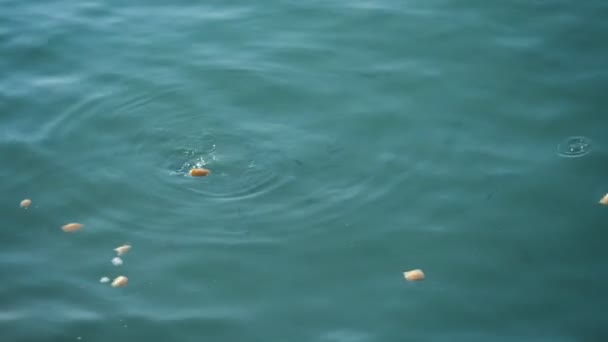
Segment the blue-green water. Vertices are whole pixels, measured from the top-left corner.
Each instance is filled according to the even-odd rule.
[[[0,341],[319,341],[323,342],[412,341],[606,341],[608,208],[597,203],[608,190],[608,100],[604,92],[608,89],[607,1],[456,1],[436,0],[209,2],[30,1],[0,0],[0,213],[3,223],[0,232]],[[589,153],[573,159],[559,155],[557,146],[573,135],[591,139]],[[133,246],[121,266],[112,266],[113,249],[126,242]],[[402,271],[421,267],[428,276],[424,282],[407,283]],[[209,167],[213,173],[204,179],[184,176],[192,165]],[[128,275],[128,287],[114,289],[99,278]],[[78,233],[66,234],[59,228],[70,221],[86,225]],[[34,200],[29,210],[18,208],[23,197]]]

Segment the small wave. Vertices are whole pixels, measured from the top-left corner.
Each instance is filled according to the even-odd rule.
[[[191,191],[212,198],[228,200],[235,200],[254,197],[267,193],[285,184],[290,179],[284,172],[291,166],[288,159],[279,150],[266,146],[262,143],[249,139],[245,136],[236,136],[229,134],[203,134],[198,137],[192,137],[188,143],[182,146],[176,146],[166,157],[165,166],[172,177],[186,177],[187,182],[181,183]],[[198,167],[209,168],[213,172],[209,178],[193,178],[188,175],[189,169]]]
[[[582,136],[574,136],[568,138],[558,145],[557,150],[558,154],[563,157],[581,157],[590,153],[592,149],[592,143],[590,139]]]

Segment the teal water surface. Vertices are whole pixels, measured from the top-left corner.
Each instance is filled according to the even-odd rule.
[[[0,0],[0,214],[4,221],[0,234],[0,341],[320,341],[325,342],[412,341],[606,341],[606,274],[608,209],[597,202],[608,190],[607,90],[608,86],[607,1],[534,1],[269,1],[265,2],[35,1]],[[564,156],[564,143],[573,136],[590,143],[575,157]],[[133,246],[121,266],[111,265],[115,247],[127,242]],[[128,287],[116,288],[99,282],[101,277],[128,276]],[[417,268],[425,270],[426,281],[406,282],[402,272]],[[197,165],[213,171],[205,178],[187,177],[187,171]],[[66,234],[59,228],[70,221],[85,224],[81,231]],[[18,207],[23,198],[33,199],[28,210]]]

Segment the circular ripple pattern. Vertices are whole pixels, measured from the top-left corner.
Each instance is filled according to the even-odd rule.
[[[580,157],[586,155],[591,152],[592,147],[591,140],[585,137],[581,136],[574,136],[566,139],[566,140],[559,144],[557,150],[559,155],[565,157]]]
[[[328,227],[345,227],[364,218],[359,212],[365,208],[384,205],[382,199],[407,178],[415,161],[386,150],[386,144],[363,143],[352,146],[336,138],[317,133],[300,131],[298,126],[283,125],[258,119],[239,121],[249,109],[233,105],[214,97],[197,98],[191,87],[140,87],[139,83],[124,82],[121,87],[114,87],[71,108],[51,128],[62,144],[77,141],[71,148],[77,158],[71,162],[96,169],[84,182],[98,184],[93,190],[107,194],[108,213],[124,222],[137,222],[147,236],[165,237],[166,232],[181,226],[176,236],[185,240],[214,237],[226,242],[242,241],[250,226],[266,227],[255,232],[256,238],[326,234]],[[187,172],[193,167],[206,167],[213,173],[208,177],[190,177]],[[361,163],[372,165],[383,173],[359,167]],[[344,141],[358,141],[344,136]],[[81,131],[80,127],[96,128]]]
[[[253,138],[222,133],[217,135],[211,134],[203,134],[199,136],[183,137],[177,138],[173,144],[177,146],[171,149],[165,162],[169,175],[176,177],[184,177],[184,185],[193,191],[209,197],[228,200],[248,198],[263,194],[279,187],[288,181],[291,166],[283,154],[277,149]],[[191,178],[188,173],[190,168],[203,167],[211,170],[211,176],[204,178]]]

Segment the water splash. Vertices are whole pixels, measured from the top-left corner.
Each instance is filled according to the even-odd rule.
[[[181,142],[182,136],[171,143],[175,145],[183,145],[168,152],[167,165],[170,174],[174,176],[188,177],[188,171],[192,168],[207,168],[211,170],[213,181],[206,179],[185,183],[190,190],[210,197],[228,199],[235,199],[261,195],[269,192],[283,185],[290,180],[289,174],[288,159],[281,151],[254,140],[245,139],[229,134],[203,134],[196,137],[185,137],[186,142]]]
[[[574,136],[568,138],[558,145],[557,150],[558,154],[563,157],[580,157],[589,154],[592,149],[591,139],[581,136]]]

